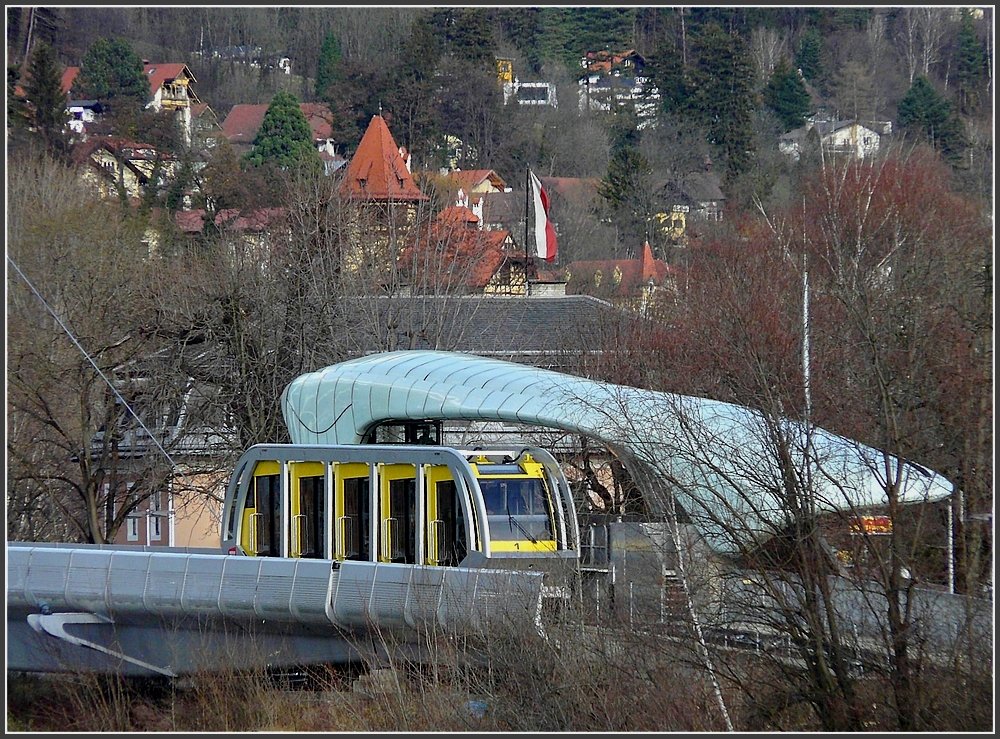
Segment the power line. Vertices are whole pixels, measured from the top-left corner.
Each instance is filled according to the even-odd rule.
[[[170,463],[172,467],[177,467],[172,458],[113,384],[78,340],[12,258],[8,254],[6,259],[42,304],[85,357],[123,405],[134,418],[149,437]]]

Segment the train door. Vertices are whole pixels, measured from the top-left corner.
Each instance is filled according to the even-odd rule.
[[[372,510],[371,499],[371,471],[369,465],[364,463],[344,463],[335,465],[335,490],[336,544],[334,558],[342,560],[368,561],[372,559],[372,554],[370,530]]]
[[[413,564],[417,562],[417,510],[415,468],[410,464],[380,464],[380,540],[379,561],[388,562]]]
[[[257,556],[281,557],[281,465],[275,461],[263,461],[256,464],[244,506],[243,519],[241,530],[241,544],[248,553]]]
[[[290,546],[290,556],[306,558],[324,558],[325,554],[327,524],[326,507],[325,465],[320,462],[299,462],[290,465],[290,473],[292,494],[290,509],[291,517]]]
[[[426,537],[427,547],[425,560],[427,564],[445,566],[458,566],[466,556],[467,549],[464,511],[458,497],[458,487],[454,481],[448,468],[444,466],[428,467],[426,488],[427,502],[427,533]]]

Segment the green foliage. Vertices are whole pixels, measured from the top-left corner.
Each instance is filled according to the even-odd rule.
[[[978,109],[980,103],[982,82],[987,72],[987,57],[982,45],[975,34],[971,13],[963,8],[958,39],[957,77],[960,109],[964,113],[971,113]]]
[[[12,127],[25,125],[27,116],[23,99],[18,96],[15,91],[20,75],[20,65],[9,65],[7,68],[7,107],[8,125]]]
[[[647,60],[647,70],[650,78],[660,94],[660,108],[663,113],[668,114],[683,110],[687,104],[689,92],[684,76],[681,53],[674,42],[670,40],[664,40],[657,47],[655,51]]]
[[[184,205],[184,196],[186,192],[191,186],[194,180],[194,170],[191,162],[185,161],[182,165],[179,171],[170,184],[167,190],[165,198],[165,205],[168,211],[176,211],[182,209]]]
[[[613,136],[612,150],[606,174],[598,184],[598,193],[608,206],[618,229],[619,237],[632,247],[645,239],[648,220],[651,216],[650,183],[651,168],[648,161],[639,150],[634,136],[623,135],[630,127],[619,123],[617,136]]]
[[[714,23],[707,25],[697,41],[697,64],[690,74],[689,110],[695,120],[707,130],[709,142],[720,148],[725,159],[727,170],[731,176],[740,174],[750,165],[753,151],[753,115],[757,105],[755,97],[755,74],[747,43],[740,35],[728,34]]]
[[[255,166],[261,166],[266,162],[283,169],[301,166],[318,168],[323,166],[313,142],[311,129],[296,97],[289,92],[279,92],[272,99],[254,142],[253,148],[246,156],[247,162]]]
[[[636,8],[594,7],[545,7],[541,9],[541,30],[540,38],[542,58],[560,61],[572,70],[578,68],[579,61],[587,51],[595,51],[607,49],[622,50],[630,48],[633,43],[632,32],[637,12]]]
[[[435,103],[440,82],[436,75],[443,52],[443,43],[431,21],[432,15],[428,12],[413,23],[410,35],[401,49],[400,62],[394,71],[391,81],[386,84],[386,107],[392,111],[393,129],[410,148],[428,151],[441,140],[441,115]],[[359,139],[375,108],[369,108],[364,119],[360,123]]]
[[[30,118],[37,132],[43,140],[47,149],[54,154],[64,152],[67,146],[64,132],[68,119],[66,109],[67,97],[61,88],[61,69],[57,62],[54,50],[44,42],[36,45],[29,69],[29,78],[25,86],[26,97],[30,102]]]
[[[510,40],[524,56],[531,72],[536,74],[541,71],[542,58],[540,49],[541,39],[541,30],[540,26],[541,12],[539,8],[516,7],[492,8],[488,11],[492,22],[498,30],[501,38]]]
[[[477,8],[449,7],[432,11],[429,21],[434,28],[438,29],[446,53],[456,58],[479,66],[488,65],[492,67],[494,58],[493,41],[487,9]]]
[[[795,58],[795,63],[805,78],[811,82],[816,83],[820,81],[823,71],[821,62],[822,38],[816,28],[810,28],[801,37]]]
[[[124,39],[102,39],[94,42],[88,49],[81,63],[80,72],[74,84],[75,97],[81,99],[94,99],[109,103],[114,107],[120,105],[133,110],[141,110],[150,98],[151,92],[149,83],[144,73],[142,59]]]
[[[636,185],[640,177],[648,172],[648,164],[640,152],[635,147],[623,147],[614,151],[608,165],[608,170],[598,187],[599,194],[615,209],[624,207],[634,198]]]
[[[330,85],[327,90],[327,101],[333,115],[333,138],[344,147],[344,151],[350,151],[358,144],[373,115],[378,113],[383,104],[388,106],[392,89],[388,69],[372,69],[362,62],[351,61],[344,63],[341,78]]]
[[[936,91],[926,77],[920,76],[915,79],[910,89],[900,102],[898,108],[898,124],[903,131],[915,133],[927,139],[934,147],[938,149],[953,163],[960,159],[966,145],[960,124],[948,101]]]
[[[792,69],[788,61],[783,59],[776,67],[764,91],[764,100],[767,106],[778,116],[784,127],[785,132],[801,126],[810,111],[810,98],[804,84],[797,71]]]
[[[329,32],[324,40],[321,50],[316,74],[314,91],[317,98],[324,99],[330,85],[342,78],[342,54],[340,44],[335,34]]]

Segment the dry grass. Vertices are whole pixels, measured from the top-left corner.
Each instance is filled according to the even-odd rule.
[[[566,624],[542,640],[509,629],[478,639],[431,635],[425,644],[436,659],[422,663],[392,658],[375,664],[310,669],[305,684],[290,685],[260,671],[199,673],[179,680],[143,680],[94,675],[8,676],[8,730],[28,732],[268,732],[272,731],[411,732],[604,732],[661,731],[710,732],[726,730],[709,681],[680,643],[626,631]],[[746,653],[737,667],[754,691],[726,682],[726,701],[738,731],[811,731],[818,726],[808,701],[793,688],[760,673],[767,665]],[[992,725],[992,692],[990,679],[971,680],[944,672],[928,677],[929,730],[988,730]],[[894,727],[890,686],[881,676],[871,675],[858,684],[871,708],[865,728],[870,731],[891,731]],[[943,709],[960,693],[962,711]]]

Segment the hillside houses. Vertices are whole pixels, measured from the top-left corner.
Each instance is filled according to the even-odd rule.
[[[824,152],[854,157],[861,159],[872,156],[878,152],[884,135],[891,133],[891,124],[886,122],[866,123],[851,119],[843,120],[830,120],[813,118],[807,121],[806,125],[783,134],[779,138],[779,151],[794,161],[798,161],[803,151],[813,142],[812,147],[821,146]]]
[[[584,111],[612,111],[616,106],[627,105],[634,107],[639,122],[638,126],[641,130],[653,124],[660,93],[645,74],[645,58],[633,49],[615,52],[608,50],[587,52],[580,62],[583,72],[579,80],[579,110]]]
[[[143,69],[150,86],[150,95],[146,107],[154,111],[168,110],[174,112],[186,144],[191,144],[193,139],[192,113],[193,106],[201,103],[194,91],[193,86],[196,80],[193,74],[185,63],[154,63],[144,60]],[[74,89],[74,84],[80,72],[80,67],[72,66],[66,68],[62,76],[61,84],[63,92],[68,95],[71,109],[75,106],[85,110],[84,101],[79,99]],[[81,121],[85,120],[81,112]]]

